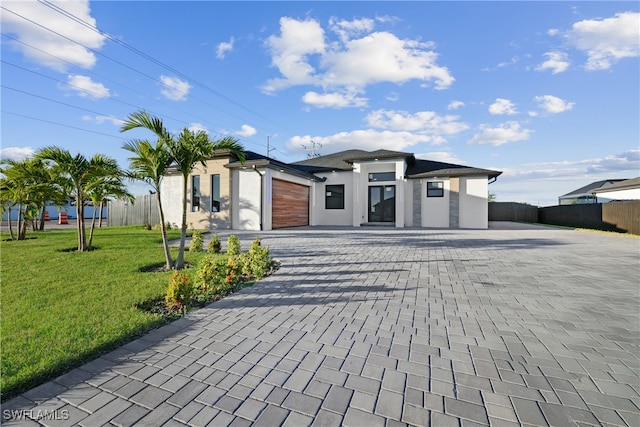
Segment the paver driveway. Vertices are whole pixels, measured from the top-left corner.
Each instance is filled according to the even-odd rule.
[[[232,425],[327,425],[331,426],[450,425],[640,425],[640,314],[640,239],[550,228],[470,230],[298,229],[262,233],[263,242],[283,264],[279,272],[257,284],[143,337],[84,366],[32,390],[2,406],[5,424],[27,424],[7,419],[20,415],[41,416],[40,423],[48,425]],[[244,246],[256,235],[242,234]]]

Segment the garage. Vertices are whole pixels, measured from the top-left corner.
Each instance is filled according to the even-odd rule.
[[[310,192],[308,186],[298,184],[273,178],[272,185],[272,229],[280,228],[304,226],[309,225],[309,198]]]

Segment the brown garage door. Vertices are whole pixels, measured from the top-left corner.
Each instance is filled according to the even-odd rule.
[[[276,179],[273,179],[272,190],[272,229],[278,228],[302,226],[309,225],[309,187],[302,185]]]

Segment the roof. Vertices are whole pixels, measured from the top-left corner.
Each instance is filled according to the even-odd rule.
[[[370,152],[363,150],[346,150],[341,152],[313,158],[293,163],[292,165],[296,165],[303,166],[309,170],[317,172],[322,172],[334,170],[346,170],[350,171],[353,169],[352,164],[358,161],[362,161],[397,158],[404,158],[413,159],[413,154],[409,153],[387,150],[378,150]]]
[[[590,191],[595,194],[600,193],[630,189],[640,188],[640,177],[636,177],[631,179],[623,180],[619,182],[603,187]]]
[[[467,166],[420,159],[416,159],[412,153],[403,152],[388,150],[378,150],[369,152],[364,150],[347,150],[344,151],[301,161],[291,164],[293,166],[304,167],[307,171],[316,173],[337,170],[351,171],[353,169],[352,164],[359,161],[367,161],[384,159],[403,158],[407,161],[408,166],[407,173],[407,178],[455,177],[459,176],[480,175],[485,175],[491,178],[496,178],[503,172],[493,170],[471,167]]]
[[[245,162],[241,163],[236,157],[230,157],[230,163],[224,166],[231,169],[236,168],[244,168],[261,167],[265,167],[287,173],[307,179],[319,182],[324,181],[326,178],[320,178],[304,168],[297,167],[296,165],[284,163],[272,158],[250,151],[245,151]]]
[[[429,160],[416,159],[414,164],[409,166],[407,170],[407,177],[416,179],[421,178],[448,177],[454,177],[476,175],[488,176],[490,178],[496,178],[503,173],[502,172],[493,170],[473,167]]]
[[[560,196],[560,198],[565,198],[565,197],[582,195],[587,194],[591,194],[594,190],[601,189],[608,186],[619,182],[624,181],[624,179],[609,179],[607,180],[603,180],[594,182],[564,195]]]

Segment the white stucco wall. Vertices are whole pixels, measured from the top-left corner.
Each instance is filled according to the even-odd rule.
[[[260,215],[261,177],[252,169],[235,169],[232,179],[237,175],[237,193],[235,193],[236,185],[232,185],[234,193],[232,195],[234,210],[232,228],[240,230],[260,230]]]
[[[311,211],[314,212],[314,220],[310,225],[336,225],[347,226],[352,225],[353,209],[354,204],[353,181],[353,174],[349,171],[337,171],[322,174],[318,173],[317,176],[326,178],[325,182],[315,183],[315,189],[314,196],[311,200]],[[325,206],[326,185],[344,185],[344,209],[326,209]]]
[[[386,159],[384,160],[358,163],[354,163],[354,174],[353,185],[354,193],[353,216],[353,226],[358,226],[368,221],[368,187],[382,185],[396,185],[395,198],[396,196],[395,219],[396,227],[404,227],[405,219],[405,187],[409,184],[403,181],[406,168],[406,163],[404,159]],[[383,181],[369,182],[369,173],[394,172],[396,176],[395,181]]]
[[[600,191],[596,193],[599,202],[610,200],[640,200],[640,188],[636,188],[634,189],[627,189],[608,191]]]
[[[182,175],[167,175],[162,179],[161,186],[161,198],[163,206],[163,210],[165,218],[165,222],[168,222],[173,225],[180,226],[182,222],[182,188],[183,180]]]
[[[488,228],[488,176],[460,177],[460,203],[459,224],[460,228],[477,228],[484,229]]]
[[[450,190],[450,183],[449,179],[422,179],[420,187],[422,208],[421,211],[421,227],[446,228],[450,227],[449,218]],[[443,182],[444,191],[443,193],[443,197],[427,197],[427,182]]]

